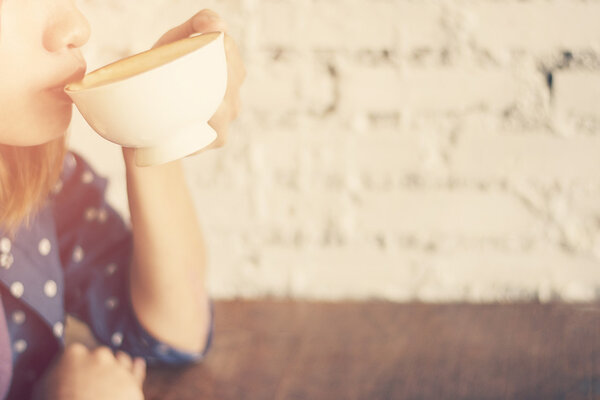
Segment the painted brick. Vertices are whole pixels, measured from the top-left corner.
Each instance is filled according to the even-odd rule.
[[[558,71],[554,77],[554,83],[555,105],[558,112],[566,114],[591,115],[600,118],[600,71],[591,72],[579,71]]]
[[[499,110],[516,101],[519,88],[519,84],[510,72],[502,70],[476,70],[470,71],[454,68],[435,68],[398,70],[390,66],[374,67],[352,65],[341,71],[342,81],[340,107],[342,112],[355,112],[359,110],[395,111],[403,108],[416,109],[454,110],[463,111],[470,107],[484,106],[493,110]]]
[[[305,9],[298,4],[294,4],[289,2],[273,1],[262,1],[258,14],[258,18],[260,34],[260,41],[259,46],[286,48],[288,49],[297,46],[296,36],[299,29],[297,25],[299,20],[298,12],[298,8]]]
[[[440,22],[443,15],[441,4],[437,2],[413,1],[399,0],[398,5],[399,10],[398,17],[398,24],[400,31],[400,42],[401,50],[408,53],[417,49],[429,49],[440,46],[444,41],[446,36],[443,28]]]
[[[244,88],[241,92],[242,102],[255,112],[264,113],[280,113],[288,111],[297,107],[297,77],[292,63],[287,64],[270,62],[268,59],[262,59],[254,65],[247,66],[247,74],[253,77],[244,83]]]
[[[404,105],[413,109],[438,109],[463,110],[470,107],[483,105],[487,108],[493,110],[502,109],[516,99],[519,85],[509,71],[481,69],[473,70],[453,68],[445,69],[436,69],[432,68],[407,71],[404,77],[405,81],[404,94],[405,98]]]
[[[310,48],[327,49],[335,48],[349,50],[353,50],[365,48],[371,49],[394,48],[397,42],[400,13],[395,1],[386,1],[370,2],[367,7],[361,0],[314,1],[307,7],[297,7],[300,14],[298,20],[297,45],[309,46]]]
[[[600,46],[600,26],[598,20],[600,13],[600,3],[596,2],[563,1],[554,1],[550,2],[537,0],[528,2],[510,1],[503,2],[487,1],[477,1],[464,6],[467,12],[472,15],[474,23],[472,35],[475,40],[483,46],[495,49],[503,49],[518,48],[537,51],[545,51],[553,49],[586,48]]]
[[[444,1],[379,0],[364,2],[357,0],[211,0],[200,5],[192,0],[151,0],[140,6],[115,0],[85,1],[80,6],[90,21],[94,35],[84,50],[90,70],[148,47],[166,31],[205,7],[216,10],[229,23],[231,36],[238,42],[248,74],[241,92],[242,114],[230,127],[228,146],[183,160],[187,177],[209,249],[208,285],[215,298],[289,296],[301,298],[448,301],[549,300],[585,301],[600,297],[600,174],[598,166],[600,121],[600,63],[599,1],[448,0]],[[125,177],[119,147],[97,137],[76,114],[72,126],[71,144],[111,180],[107,194],[112,204],[128,219]],[[544,73],[552,68],[552,91]]]
[[[360,197],[361,208],[358,212],[359,227],[368,231],[389,230],[397,232],[434,233],[438,232],[454,234],[465,233],[476,235],[506,235],[536,232],[541,226],[540,222],[515,198],[505,193],[482,193],[478,191],[465,189],[458,191],[450,191],[438,189],[429,189],[414,191],[399,190],[381,193],[366,193]]]
[[[600,137],[581,136],[569,138],[526,132],[500,133],[476,132],[461,132],[456,148],[451,154],[451,171],[459,176],[477,180],[522,179],[544,182],[560,181],[564,183],[575,182],[598,182],[600,176],[596,170],[600,159]]]

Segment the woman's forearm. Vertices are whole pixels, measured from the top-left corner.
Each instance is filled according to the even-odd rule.
[[[201,351],[207,338],[210,313],[207,293],[205,285],[206,249],[192,199],[185,178],[181,160],[153,167],[137,167],[134,162],[134,151],[124,147],[123,152],[126,168],[128,198],[133,232],[134,254],[131,267],[130,284],[133,307],[139,320],[146,329],[157,338],[183,350]]]

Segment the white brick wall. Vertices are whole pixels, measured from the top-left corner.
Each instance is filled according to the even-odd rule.
[[[85,51],[90,70],[121,57],[149,48],[161,34],[203,8],[212,8],[225,18],[246,62],[248,77],[242,91],[243,112],[232,128],[227,147],[185,160],[186,170],[209,246],[209,286],[213,297],[289,296],[298,298],[419,300],[430,301],[550,300],[583,301],[600,298],[600,0],[563,0],[294,0],[158,0],[139,2],[82,0],[80,5],[92,25],[93,35]],[[76,113],[72,127],[71,145],[89,158],[99,171],[110,177],[109,198],[126,218],[128,213],[120,148],[96,136]]]

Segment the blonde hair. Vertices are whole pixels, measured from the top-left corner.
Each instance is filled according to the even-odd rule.
[[[31,221],[44,204],[53,187],[57,184],[63,165],[63,161],[67,151],[66,144],[66,136],[64,135],[54,140],[44,144],[33,146],[15,146],[0,144],[0,225],[13,240],[19,227],[23,224],[28,228]]]
[[[23,224],[28,227],[34,217],[44,204],[51,190],[57,182],[62,171],[63,161],[67,151],[67,136],[63,135],[52,141],[40,145],[30,146],[16,146],[0,144],[0,228],[13,240],[19,228]],[[0,12],[4,1],[0,0]]]

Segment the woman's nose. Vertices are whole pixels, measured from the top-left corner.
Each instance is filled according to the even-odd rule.
[[[91,31],[89,22],[77,8],[74,4],[74,1],[66,1],[70,5],[63,7],[57,7],[56,12],[49,19],[48,24],[44,32],[43,44],[46,49],[51,52],[55,52],[64,48],[77,48],[82,46],[88,41]]]

